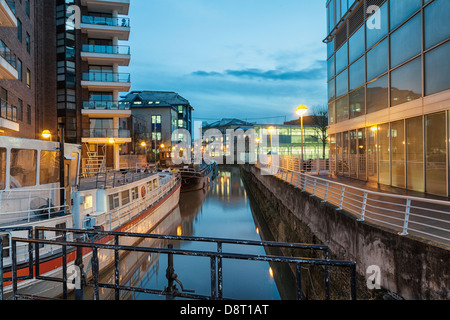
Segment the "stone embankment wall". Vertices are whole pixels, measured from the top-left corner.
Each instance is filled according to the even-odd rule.
[[[320,243],[329,246],[332,258],[342,260],[349,260],[357,262],[358,282],[358,299],[374,299],[390,297],[423,300],[446,300],[450,298],[450,250],[410,236],[401,236],[394,232],[369,223],[359,221],[352,215],[318,199],[284,182],[273,176],[261,175],[260,170],[252,166],[241,166],[241,176],[249,191],[254,197],[262,211],[276,241],[287,242]],[[379,270],[379,281],[381,289],[368,289],[367,280],[375,284],[374,270]]]

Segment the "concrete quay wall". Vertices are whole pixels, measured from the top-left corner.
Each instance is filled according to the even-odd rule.
[[[356,217],[300,190],[271,175],[262,175],[259,169],[254,166],[246,165],[241,167],[243,180],[254,193],[260,193],[259,202],[263,207],[269,203],[273,210],[265,210],[265,218],[267,223],[271,228],[276,241],[319,243],[328,245],[333,259],[349,260],[357,262],[357,271],[363,283],[365,287],[367,278],[373,283],[374,270],[379,270],[379,282],[383,291],[408,300],[450,300],[450,250],[427,241],[409,236],[403,236],[379,226],[374,225],[365,221],[357,221]],[[376,296],[377,289],[370,290],[366,288],[368,292],[372,292],[372,297]],[[368,295],[363,295],[363,300]]]

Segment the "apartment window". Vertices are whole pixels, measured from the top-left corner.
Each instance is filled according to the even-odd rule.
[[[386,123],[378,126],[377,133],[378,137],[379,163],[379,183],[387,185],[391,185],[390,172],[390,124]]]
[[[356,90],[349,94],[349,114],[350,118],[358,117],[359,116],[365,114],[365,88],[364,86]]]
[[[20,99],[18,99],[17,117],[17,118],[19,121],[23,121],[23,101]]]
[[[32,0],[25,0],[25,3],[26,13],[29,18],[30,15],[30,1]]]
[[[335,80],[336,79],[332,79],[328,84],[328,101],[331,101],[335,99],[336,97]]]
[[[20,19],[17,19],[17,30],[18,34],[17,32],[18,39],[21,43],[22,41],[22,23]]]
[[[347,43],[346,43],[337,51],[336,56],[336,73],[338,73],[344,69],[348,64],[348,50]]]
[[[29,105],[27,105],[27,124],[31,125],[31,106]]]
[[[390,151],[391,149],[392,182],[392,186],[403,188],[405,187],[405,148],[404,125],[404,121],[400,120],[391,123],[391,144]]]
[[[347,93],[348,93],[348,69],[346,69],[340,74],[336,77],[336,96],[339,97]]]
[[[336,102],[336,122],[340,122],[348,119],[349,115],[349,99],[347,94],[346,96],[340,99]]]
[[[27,70],[27,79],[26,77],[27,84],[27,88],[31,88],[31,72],[28,68]]]
[[[334,56],[330,57],[327,63],[328,67],[327,66],[328,72],[328,79],[330,79],[335,76],[335,56],[333,55]]]
[[[30,53],[31,49],[31,38],[28,32],[26,34],[26,48],[28,53]]]
[[[328,111],[329,119],[329,123],[330,125],[334,123],[335,123],[335,104],[334,102],[330,104],[329,103]]]
[[[22,76],[22,62],[19,58],[17,61],[18,80],[21,81],[22,81],[23,77]]]

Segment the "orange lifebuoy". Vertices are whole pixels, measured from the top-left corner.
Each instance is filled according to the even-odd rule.
[[[147,191],[145,186],[144,185],[141,189],[141,194],[142,198],[145,198],[146,194]]]

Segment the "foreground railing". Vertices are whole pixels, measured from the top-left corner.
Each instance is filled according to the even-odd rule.
[[[90,272],[86,277],[88,281],[78,281],[80,287],[74,289],[83,290],[83,285],[93,287],[93,299],[100,300],[100,288],[114,289],[115,299],[119,300],[121,291],[139,292],[151,294],[164,295],[171,299],[178,297],[193,299],[216,300],[224,299],[223,291],[224,283],[223,279],[224,259],[270,262],[295,264],[296,275],[297,299],[303,299],[302,280],[302,266],[309,265],[323,266],[325,273],[326,298],[330,299],[330,267],[342,267],[350,269],[350,297],[352,301],[356,299],[356,263],[351,261],[330,260],[328,247],[323,245],[316,245],[228,239],[164,235],[115,232],[37,227],[34,231],[34,237],[12,238],[12,274],[10,279],[12,283],[12,293],[14,299],[49,299],[44,297],[21,293],[18,286],[19,281],[25,279],[34,279],[43,281],[58,282],[62,284],[62,297],[67,300],[69,291],[68,284],[75,280],[68,276],[68,267],[71,262],[68,254],[75,250],[77,255],[76,260],[82,273],[82,249],[87,249],[92,252]],[[129,286],[122,284],[119,272],[120,256],[119,252],[140,252],[146,254],[167,254],[169,262],[167,273],[168,285],[165,290]],[[210,259],[210,295],[202,295],[186,290],[181,286],[181,293],[174,285],[174,280],[176,276],[173,264],[173,255],[178,255],[198,257],[205,257]],[[255,246],[297,249],[310,249],[324,252],[325,258],[310,258],[247,254],[239,253],[226,253],[223,249],[223,244],[230,244],[242,246]],[[171,246],[167,248],[124,245],[120,245],[121,241],[131,237],[141,239],[156,239],[174,241],[207,242],[216,244],[216,251],[191,250],[175,249]],[[39,249],[41,244],[60,246],[62,263],[61,277],[42,275],[39,267],[41,260]],[[29,275],[19,277],[15,251],[19,243],[30,244]],[[111,256],[111,264],[114,268],[114,278],[111,283],[100,283],[100,271],[99,250],[102,250],[102,257],[109,251]],[[90,241],[69,241],[68,238],[77,239],[86,234],[92,236],[107,237],[112,240],[108,243],[97,243]],[[39,238],[39,233],[56,231],[62,233],[60,240],[48,240]],[[31,250],[31,244],[34,244],[35,251]],[[35,269],[33,274],[32,267],[34,262]],[[80,296],[79,291],[74,294]]]
[[[336,206],[340,210],[344,210],[356,216],[359,221],[369,221],[396,231],[402,235],[413,235],[450,245],[450,201],[439,200],[401,195],[377,192],[340,183],[332,180],[286,168],[278,167],[276,177],[308,193]],[[263,164],[257,164],[261,168]]]

